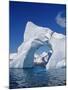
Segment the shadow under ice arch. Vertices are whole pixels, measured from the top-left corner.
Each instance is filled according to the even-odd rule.
[[[50,59],[49,60],[49,61],[46,67],[48,69],[55,68],[60,61],[62,64],[61,66],[65,65],[65,36],[61,34],[59,34],[55,32],[54,32],[50,29],[49,28],[41,27],[36,25],[31,22],[28,22],[25,29],[24,35],[24,39],[23,43],[19,46],[18,51],[16,56],[11,59],[14,59],[10,61],[10,68],[29,68],[33,67],[34,63],[33,60],[34,62],[34,54],[38,48],[39,49],[41,46],[45,45],[46,41],[47,43],[47,40],[52,49],[53,53]],[[60,45],[61,47],[61,48],[59,47]]]

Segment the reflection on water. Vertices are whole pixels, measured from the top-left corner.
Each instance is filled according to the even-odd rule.
[[[19,88],[34,87],[38,87],[49,86],[64,85],[66,84],[66,79],[65,75],[66,77],[65,72],[65,68],[56,69],[47,71],[46,70],[44,67],[38,66],[33,67],[35,68],[27,69],[10,69],[10,87],[8,88]]]

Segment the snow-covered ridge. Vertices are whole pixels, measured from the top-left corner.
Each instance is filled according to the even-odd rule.
[[[42,46],[44,45],[46,48],[45,42],[47,41],[51,44],[53,52],[53,53],[50,59],[49,60],[49,61],[46,67],[48,69],[55,68],[59,66],[60,65],[61,67],[65,65],[66,64],[62,64],[65,62],[65,35],[54,32],[50,29],[45,27],[38,26],[33,23],[30,21],[28,22],[27,22],[24,34],[24,40],[23,42],[18,48],[17,56],[13,57],[13,59],[14,60],[10,61],[10,68],[29,68],[33,67],[34,63],[33,65],[34,61],[34,54],[36,51],[38,49]]]
[[[31,39],[31,37],[34,39],[38,37],[43,38],[44,40],[44,34],[47,34],[45,36],[48,38],[50,38],[52,33],[54,32],[50,29],[45,27],[43,27],[39,26],[30,21],[28,22],[27,22],[24,35],[24,41],[26,41],[30,39]],[[41,36],[42,37],[40,37],[40,36]]]
[[[59,39],[65,38],[65,35],[57,33],[58,32],[53,32],[50,28],[39,26],[30,21],[28,21],[26,25],[26,27],[24,35],[24,40],[27,40],[30,38],[31,38],[30,35],[33,35],[31,36],[35,38],[37,35],[46,33],[46,35],[49,39],[50,38],[52,34],[52,37]],[[34,30],[33,28],[34,26]],[[27,38],[28,38],[28,39],[27,39]]]

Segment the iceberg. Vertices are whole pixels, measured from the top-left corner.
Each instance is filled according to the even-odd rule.
[[[39,26],[30,21],[28,21],[26,25],[26,26],[24,34],[24,39],[23,43],[19,46],[17,52],[18,50],[17,55],[15,55],[11,58],[14,59],[10,61],[10,68],[32,68],[34,65],[34,55],[38,49],[42,47],[42,46],[46,47],[46,41],[48,46],[49,44],[50,49],[51,48],[50,52],[51,50],[52,54],[48,61],[47,65],[46,66],[47,70],[48,69],[59,67],[60,64],[62,64],[61,67],[66,64],[64,64],[65,62],[65,35],[54,32],[49,28]],[[63,60],[63,63],[60,62]],[[39,55],[35,55],[36,57]]]

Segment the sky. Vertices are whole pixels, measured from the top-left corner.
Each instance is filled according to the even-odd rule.
[[[27,22],[30,21],[31,21],[40,26],[47,27],[51,29],[56,32],[64,34],[66,34],[66,24],[65,26],[66,22],[66,6],[62,4],[48,4],[36,3],[24,2],[10,1],[9,4],[9,19],[10,25],[9,23],[10,27],[9,25],[10,36],[9,34],[10,38],[10,44],[9,44],[10,46],[9,51],[10,53],[17,52],[17,49],[19,46],[23,41],[23,37],[26,25]]]

